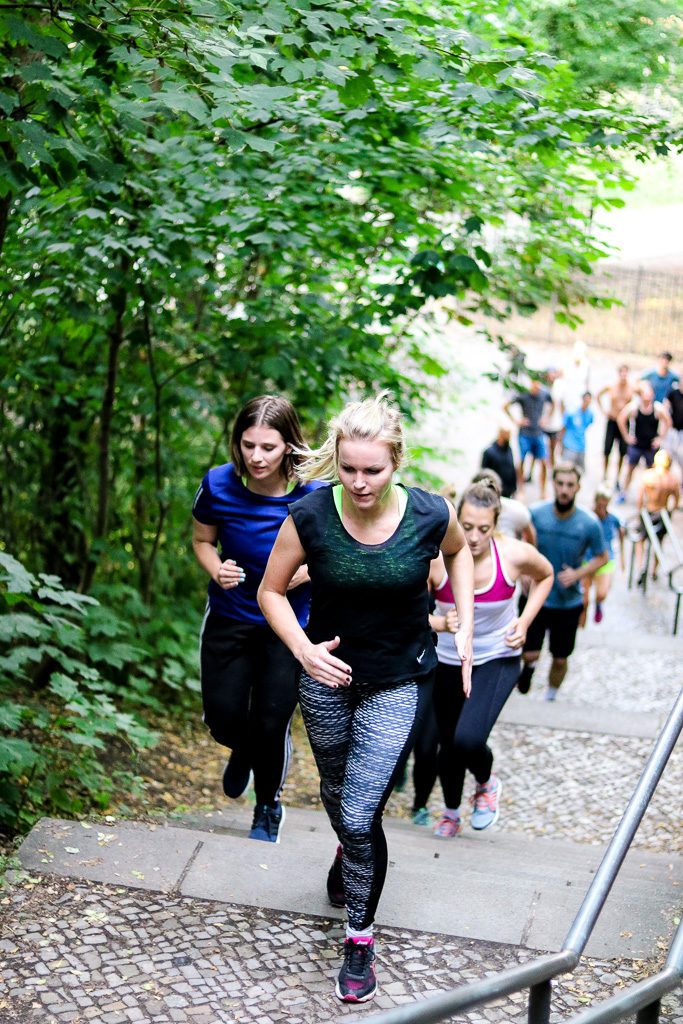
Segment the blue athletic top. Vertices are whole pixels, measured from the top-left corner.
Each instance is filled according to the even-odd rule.
[[[562,442],[563,446],[569,450],[579,453],[585,451],[586,445],[586,431],[588,426],[593,423],[594,417],[591,410],[579,408],[572,412],[567,412],[564,417],[564,423],[565,433]]]
[[[537,533],[537,548],[552,564],[555,577],[552,589],[545,603],[545,607],[559,609],[575,607],[583,604],[582,586],[580,581],[568,587],[563,587],[557,576],[566,567],[577,569],[586,561],[606,551],[606,546],[600,521],[594,513],[576,505],[572,515],[565,519],[558,518],[554,511],[554,501],[534,503],[530,508],[531,518]]]
[[[612,560],[615,556],[613,544],[616,537],[618,536],[622,523],[618,517],[612,513],[608,512],[605,518],[599,520],[602,528],[604,538],[608,553],[609,560]]]
[[[254,493],[243,484],[231,462],[211,469],[205,476],[195,495],[193,506],[193,516],[199,523],[218,527],[218,541],[221,560],[232,559],[245,571],[245,581],[226,591],[211,580],[207,589],[210,609],[232,619],[262,624],[266,621],[259,608],[256,597],[269,555],[281,526],[288,514],[291,503],[325,484],[316,481],[308,484],[295,484],[287,494],[273,497]],[[300,623],[303,627],[307,622],[311,588],[305,584],[289,592],[288,597]]]
[[[679,375],[668,369],[664,376],[660,376],[655,367],[641,376],[641,380],[644,380],[651,384],[654,392],[654,401],[662,403],[666,397],[669,390],[679,382]]]

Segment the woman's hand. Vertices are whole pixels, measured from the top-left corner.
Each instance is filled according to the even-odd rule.
[[[455,634],[459,628],[459,620],[456,608],[451,608],[446,614],[444,618],[445,620],[445,631]]]
[[[471,692],[471,678],[473,662],[472,634],[459,629],[454,635],[455,646],[461,661],[463,691],[466,697],[469,697]]]
[[[337,636],[332,640],[315,645],[309,643],[297,656],[307,674],[314,679],[333,689],[350,686],[352,671],[348,665],[335,657],[330,652],[340,644],[340,638]]]
[[[526,639],[527,630],[526,626],[522,624],[520,618],[515,618],[511,623],[505,635],[505,643],[511,648],[516,650],[522,648]]]
[[[228,559],[220,564],[214,581],[224,590],[230,589],[245,581],[245,573],[243,569],[237,565],[233,559]]]

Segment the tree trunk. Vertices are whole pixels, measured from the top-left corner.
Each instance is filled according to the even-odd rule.
[[[98,448],[98,466],[97,509],[90,551],[83,567],[79,591],[86,594],[93,582],[100,555],[100,542],[106,538],[108,523],[111,484],[110,477],[111,443],[111,428],[115,403],[119,353],[124,341],[124,322],[127,300],[127,292],[122,286],[112,295],[111,300],[114,313],[114,321],[108,335],[108,355],[106,377],[100,413],[100,428]],[[129,261],[126,257],[122,262],[121,272],[124,277],[128,267]]]

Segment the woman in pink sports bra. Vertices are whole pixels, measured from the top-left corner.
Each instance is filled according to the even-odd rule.
[[[439,773],[445,805],[434,835],[452,839],[462,828],[460,807],[466,770],[470,770],[476,779],[471,826],[479,830],[489,827],[498,817],[501,782],[492,771],[493,755],[486,741],[517,680],[520,668],[520,655],[528,627],[547,598],[553,583],[552,564],[530,544],[494,533],[500,509],[500,493],[489,479],[469,485],[459,501],[458,517],[474,560],[474,657],[470,697],[464,696],[460,663],[451,634],[457,627],[457,616],[444,565],[438,558],[433,563],[429,581],[437,603],[430,621],[438,636],[434,701],[439,733]],[[527,603],[521,615],[517,612],[514,586],[522,574],[531,581]]]

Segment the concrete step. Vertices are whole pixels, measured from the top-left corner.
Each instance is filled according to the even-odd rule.
[[[324,812],[289,808],[280,845],[249,841],[250,807],[237,807],[228,811],[187,816],[162,825],[125,821],[104,825],[43,818],[25,839],[18,856],[26,870],[217,901],[331,918],[345,916],[326,902],[325,879],[337,844]],[[389,818],[385,822],[390,858],[387,879],[377,916],[377,924],[515,945],[534,950],[554,951],[560,949],[604,853],[600,847],[566,841],[543,840],[491,829],[479,834],[468,828],[454,840],[441,840],[407,822]],[[666,934],[680,899],[676,869],[680,872],[680,857],[637,851],[629,853],[586,950],[588,956],[607,958],[650,956],[660,936]]]
[[[530,698],[515,691],[508,699],[497,721],[509,724],[529,726],[538,726],[571,732],[584,732],[605,735],[655,739],[660,735],[668,713],[623,711],[616,708],[601,708],[595,705],[569,700],[562,695],[561,701],[549,702]]]

